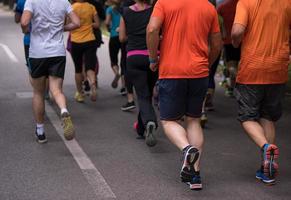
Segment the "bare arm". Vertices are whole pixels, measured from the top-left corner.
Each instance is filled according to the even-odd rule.
[[[246,28],[246,27],[240,24],[234,24],[232,28],[231,39],[232,37],[232,43],[235,48],[238,48],[240,45],[242,41]]]
[[[221,33],[213,33],[215,34],[211,34],[209,38],[210,45],[209,60],[209,66],[212,66],[215,61],[218,57],[221,51],[222,47],[222,38]]]
[[[100,23],[98,15],[95,15],[93,19],[94,23],[92,25],[94,29],[98,29],[100,27]]]
[[[127,41],[126,28],[125,23],[123,18],[122,16],[120,20],[119,33],[119,38],[120,42],[124,43],[125,42]]]
[[[68,14],[69,21],[68,19],[69,23],[64,26],[64,31],[71,31],[76,29],[80,27],[80,20],[78,16],[73,12],[73,11]]]
[[[110,29],[110,23],[111,25],[112,16],[107,14],[106,16],[105,23],[106,26],[109,32]]]
[[[147,45],[149,52],[149,59],[153,61],[150,66],[150,67],[152,71],[156,71],[157,70],[158,54],[158,50],[160,39],[159,35],[162,25],[162,21],[160,18],[156,17],[152,17],[150,20],[150,21],[147,28]]]
[[[30,32],[29,27],[30,21],[31,23],[32,16],[32,12],[25,10],[22,15],[21,18],[21,25],[23,33],[28,33]]]

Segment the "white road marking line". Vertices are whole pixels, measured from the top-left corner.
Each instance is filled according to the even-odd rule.
[[[0,48],[1,46],[6,53],[12,62],[17,63],[19,62],[16,56],[15,55],[10,49],[7,45],[0,43]]]
[[[90,159],[83,150],[75,139],[74,139],[70,141],[65,140],[64,136],[63,135],[63,130],[61,125],[61,121],[50,104],[47,102],[45,103],[46,109],[46,114],[59,135],[62,139],[68,149],[81,169],[84,176],[93,189],[97,197],[97,199],[116,199],[115,195],[107,183],[104,178],[94,165]]]
[[[33,93],[31,92],[17,92],[16,94],[17,98],[24,99],[29,99],[33,97]]]

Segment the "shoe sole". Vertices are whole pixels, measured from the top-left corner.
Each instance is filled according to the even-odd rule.
[[[187,156],[185,156],[183,163],[182,169],[181,169],[180,173],[180,177],[182,182],[188,182],[190,183],[192,179],[195,172],[194,166],[197,161],[199,157],[199,152],[196,148],[192,147],[186,152]]]
[[[129,106],[131,107],[121,108],[122,111],[128,111],[136,108],[136,106]]]
[[[152,147],[156,145],[157,143],[157,141],[154,134],[156,126],[154,122],[149,122],[146,127],[146,137],[145,135],[146,144],[150,147]]]
[[[277,162],[279,155],[279,150],[277,146],[273,145],[269,145],[269,146],[266,151],[266,160],[264,160],[263,168],[264,166],[263,172],[264,170],[264,175],[270,177],[276,177],[278,175],[278,171],[279,167]]]
[[[276,184],[275,180],[271,180],[267,181],[258,176],[256,176],[256,179],[260,181],[269,186],[275,185]]]
[[[74,127],[72,123],[71,119],[67,119],[67,120],[71,120],[70,121],[71,126],[67,129],[65,130],[64,128],[64,137],[66,140],[70,140],[74,139],[75,135]]]
[[[43,140],[36,139],[39,144],[44,144],[48,142],[48,140],[47,139]]]
[[[199,184],[192,184],[189,182],[187,182],[187,184],[191,190],[193,190],[198,191],[203,189],[202,184],[203,183]]]

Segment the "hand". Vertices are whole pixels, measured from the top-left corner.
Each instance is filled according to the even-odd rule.
[[[151,63],[150,65],[150,69],[154,72],[156,72],[158,68],[158,63]]]

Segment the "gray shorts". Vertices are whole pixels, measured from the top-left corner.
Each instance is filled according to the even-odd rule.
[[[272,121],[278,121],[282,115],[282,104],[281,102],[284,96],[286,86],[283,84],[277,84],[257,85],[237,84],[234,91],[234,94],[238,103],[239,108],[238,109],[238,119],[240,122],[251,121],[257,121],[262,118]]]

